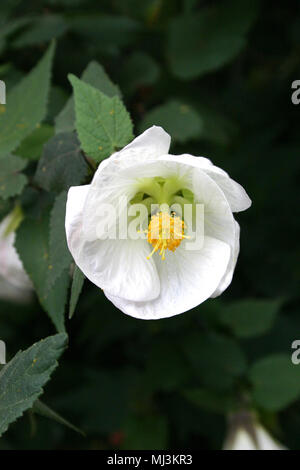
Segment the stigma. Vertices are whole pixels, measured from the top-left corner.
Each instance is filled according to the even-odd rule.
[[[147,241],[154,247],[147,259],[150,259],[156,251],[158,251],[163,261],[165,258],[165,253],[167,249],[174,252],[181,243],[184,238],[189,238],[184,233],[186,226],[183,220],[178,216],[173,213],[171,215],[167,212],[159,212],[158,214],[152,215],[148,228],[146,231],[147,235]]]

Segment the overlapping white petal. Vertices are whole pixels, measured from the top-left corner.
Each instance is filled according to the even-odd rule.
[[[222,278],[216,290],[211,297],[216,297],[220,295],[230,284],[232,280],[239,253],[240,244],[239,240],[240,236],[240,229],[239,225],[235,220],[235,233],[231,251],[230,259],[225,273]]]
[[[169,158],[175,161],[181,161],[185,160],[190,166],[196,167],[202,170],[215,181],[223,192],[231,208],[232,212],[237,212],[247,210],[251,205],[251,201],[243,187],[238,183],[229,177],[229,175],[223,170],[216,166],[208,159],[204,157],[197,157],[187,154],[181,155],[169,155]]]
[[[232,212],[249,206],[249,199],[243,189],[224,172],[216,167],[206,158],[187,155],[169,155],[170,137],[162,128],[153,126],[123,149],[101,163],[90,185],[69,189],[66,216],[66,230],[68,245],[75,261],[87,277],[105,292],[106,296],[122,311],[135,317],[147,319],[161,318],[179,314],[196,306],[211,296],[219,295],[230,284],[239,251],[239,226],[234,220]],[[183,187],[193,192],[195,202],[204,205],[204,234],[203,245],[191,251],[187,249],[188,241],[182,242],[175,252],[167,252],[165,261],[156,252],[148,261],[147,257],[153,248],[146,240],[116,239],[101,239],[98,228],[103,225],[103,211],[108,203],[113,207],[117,216],[108,221],[108,231],[113,233],[118,226],[122,211],[127,210],[126,202],[122,208],[122,198],[129,202],[138,191],[141,179],[154,177],[174,178],[182,183]]]
[[[128,201],[134,196],[136,189],[136,181],[137,175],[141,177],[141,172],[134,169],[156,159],[168,152],[170,144],[170,137],[161,127],[153,126],[138,137],[120,151],[113,154],[110,158],[105,160],[100,164],[89,188],[89,195],[85,200],[83,228],[86,237],[94,241],[97,237],[96,228],[101,219],[101,208],[106,204],[113,204],[117,211],[120,204],[120,198],[127,198]],[[120,211],[125,208],[119,207]]]
[[[73,187],[69,190],[66,211],[66,232],[69,249],[77,264],[88,279],[102,289],[107,291],[114,295],[120,296],[132,301],[139,301],[143,299],[151,300],[159,295],[160,283],[153,259],[147,260],[151,246],[144,240],[134,240],[126,239],[122,240],[98,239],[90,240],[86,238],[83,229],[83,211],[86,199],[90,193],[90,185]]]
[[[170,136],[159,126],[152,126],[126,146],[121,150],[113,154],[110,158],[103,161],[100,165],[93,179],[92,184],[94,186],[102,186],[106,179],[110,180],[111,175],[123,169],[133,167],[138,164],[146,163],[156,159],[163,155],[168,154],[171,140]]]
[[[162,260],[158,256],[155,261],[160,280],[160,293],[158,297],[152,301],[136,302],[130,302],[126,299],[110,295],[106,290],[104,292],[114,305],[126,314],[137,318],[150,320],[152,319],[165,318],[179,314],[191,309],[203,302],[211,296],[222,277],[229,261],[230,253],[230,247],[222,241],[208,237],[205,237],[203,249],[196,251],[187,251],[184,246],[180,246],[176,252],[176,256],[169,251],[166,255],[166,259]]]
[[[189,187],[192,191],[195,197],[196,202],[204,204],[204,217],[205,235],[210,236],[223,241],[230,246],[230,259],[225,272],[220,282],[212,296],[215,297],[219,295],[230,285],[237,260],[239,249],[239,236],[240,232],[238,223],[234,220],[230,204],[223,190],[209,174],[204,170],[205,166],[209,167],[213,166],[209,160],[202,157],[194,157],[185,154],[176,156],[170,155],[160,157],[159,161],[164,161],[169,164],[174,163],[181,167],[181,172],[184,172],[183,168],[190,167],[190,178]],[[194,162],[200,160],[204,162],[199,166]],[[186,178],[187,182],[188,185],[188,178]]]

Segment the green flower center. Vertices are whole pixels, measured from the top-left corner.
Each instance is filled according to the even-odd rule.
[[[194,205],[194,196],[193,192],[186,188],[186,185],[184,180],[177,177],[171,177],[167,178],[159,177],[155,177],[151,178],[139,178],[137,185],[137,191],[134,197],[130,202],[132,204],[144,204],[150,216],[151,205],[157,204],[159,205],[166,204],[171,207],[174,204],[179,204],[183,210],[185,204],[190,204]]]

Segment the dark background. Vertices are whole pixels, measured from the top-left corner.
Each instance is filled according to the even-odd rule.
[[[255,410],[266,428],[289,448],[300,449],[300,366],[290,366],[291,342],[300,338],[299,285],[300,272],[299,253],[299,125],[300,107],[291,103],[291,83],[300,77],[300,6],[297,1],[281,2],[262,1],[124,0],[96,1],[92,0],[0,1],[0,75],[9,89],[36,64],[52,37],[58,38],[47,121],[50,126],[72,91],[66,75],[71,72],[79,76],[92,59],[102,64],[112,80],[120,86],[125,103],[134,121],[136,135],[151,124],[161,124],[172,136],[171,152],[206,156],[244,186],[253,202],[249,210],[236,216],[241,226],[241,251],[232,284],[220,298],[209,300],[195,309],[173,318],[156,321],[141,321],[126,316],[115,308],[94,285],[86,281],[74,318],[67,323],[70,345],[42,398],[44,402],[84,431],[84,437],[54,422],[28,412],[12,426],[0,441],[0,449],[113,449],[220,449],[225,436],[227,414],[245,406]],[[51,323],[37,301],[25,307],[0,301],[0,337],[5,338],[9,357],[43,337],[55,333]],[[4,37],[3,30],[8,24],[15,25]],[[24,24],[13,23],[19,18],[25,18]],[[285,376],[289,366],[294,369]]]

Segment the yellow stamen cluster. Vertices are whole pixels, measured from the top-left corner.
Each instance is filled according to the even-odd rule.
[[[166,212],[160,212],[152,216],[147,231],[147,241],[154,247],[152,252],[146,259],[150,259],[155,252],[159,250],[159,254],[164,261],[165,255],[166,248],[173,252],[174,252],[184,238],[189,238],[183,234],[186,227],[184,221],[180,217],[171,215]]]

